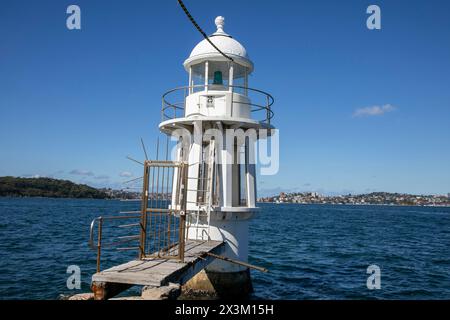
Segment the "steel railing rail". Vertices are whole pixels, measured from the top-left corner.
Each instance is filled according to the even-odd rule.
[[[107,243],[106,244],[102,243],[103,237],[103,225],[105,221],[112,220],[138,219],[141,219],[141,215],[130,216],[109,216],[105,217],[101,216],[95,218],[91,221],[89,235],[89,240],[88,244],[90,248],[97,251],[96,268],[97,272],[100,272],[100,266],[101,254],[102,248],[106,247],[110,247],[136,240],[135,236],[118,237],[119,241]],[[94,246],[94,230],[97,222],[98,227],[97,232],[97,242]],[[138,223],[137,224],[119,225],[119,228],[135,226],[139,226],[142,228],[142,224]],[[130,237],[135,237],[131,239]]]
[[[169,120],[177,118],[177,111],[184,114],[185,106],[185,100],[189,92],[192,92],[196,89],[206,89],[213,85],[209,84],[202,84],[204,85],[182,86],[170,90],[163,94],[162,99],[162,108],[161,113],[162,117],[162,121]],[[259,94],[265,98],[265,104],[249,102],[250,103],[233,101],[232,104],[236,103],[250,105],[252,113],[264,110],[266,111],[264,119],[259,122],[269,124],[274,115],[274,113],[271,108],[274,103],[274,97],[268,93],[258,89],[235,85],[224,85],[226,89],[232,88],[231,92],[235,94],[235,89],[242,89],[246,92],[251,92]],[[169,97],[174,93],[183,91],[183,101],[179,102],[170,102]]]

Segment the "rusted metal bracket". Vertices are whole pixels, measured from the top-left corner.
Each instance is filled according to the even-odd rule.
[[[209,252],[202,252],[201,255],[206,255],[222,260],[232,263],[247,267],[253,269],[260,271],[265,273],[269,271],[269,270],[263,267],[256,266],[245,262],[233,259],[223,256],[219,255]]]

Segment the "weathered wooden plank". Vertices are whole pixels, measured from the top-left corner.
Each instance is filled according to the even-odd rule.
[[[170,267],[175,268],[177,267],[175,266],[171,266],[173,265],[169,264],[164,261],[160,261],[159,263],[151,263],[151,262],[133,266],[131,266],[121,269],[117,271],[116,270],[104,271],[107,272],[136,272],[140,272],[145,273],[150,272],[154,272],[154,270],[162,269],[166,269]]]
[[[173,259],[155,258],[147,258],[143,260],[133,260],[118,266],[115,266],[99,273],[94,274],[92,278],[93,284],[98,283],[112,283],[136,285],[161,286],[169,284],[169,282],[183,284],[215,259],[208,256],[201,258],[199,256],[201,252],[208,252],[219,253],[224,243],[216,241],[199,241],[189,240],[186,244],[185,262],[181,263]]]
[[[93,286],[98,283],[116,283],[134,285],[142,285],[157,286],[161,286],[161,280],[147,277],[130,276],[125,274],[116,274],[112,275],[98,275],[93,282]]]

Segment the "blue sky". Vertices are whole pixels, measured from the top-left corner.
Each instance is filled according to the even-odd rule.
[[[280,130],[280,170],[277,175],[259,177],[259,195],[285,191],[313,190],[325,193],[357,193],[380,191],[437,194],[450,193],[450,25],[448,1],[229,1],[193,0],[184,2],[207,33],[215,32],[214,17],[222,14],[226,19],[225,29],[245,46],[255,64],[255,70],[249,85],[269,92],[275,97],[274,123]],[[141,168],[124,157],[128,155],[143,159],[139,138],[144,137],[150,154],[154,156],[162,93],[171,88],[188,84],[182,63],[202,37],[189,22],[175,1],[103,1],[97,0],[47,1],[2,0],[0,7],[0,175],[30,176],[35,175],[63,178],[96,186],[124,187],[121,182],[141,175]],[[66,27],[66,7],[71,4],[80,5],[82,13],[82,30],[69,31]],[[371,31],[366,28],[366,8],[371,4],[379,4],[382,14],[382,29]],[[377,111],[375,115],[355,116],[359,109]]]

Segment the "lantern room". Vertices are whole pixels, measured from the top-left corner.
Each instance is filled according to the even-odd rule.
[[[211,35],[197,44],[183,64],[184,68],[188,74],[188,85],[168,91],[163,97],[163,121],[160,126],[161,130],[166,132],[171,130],[178,125],[185,125],[187,120],[214,120],[228,122],[240,122],[244,128],[252,127],[256,129],[270,127],[270,119],[273,114],[270,108],[274,99],[268,94],[256,89],[249,88],[248,83],[249,75],[253,72],[254,66],[248,55],[244,46],[224,31],[225,19],[220,16],[215,19],[217,30]]]

